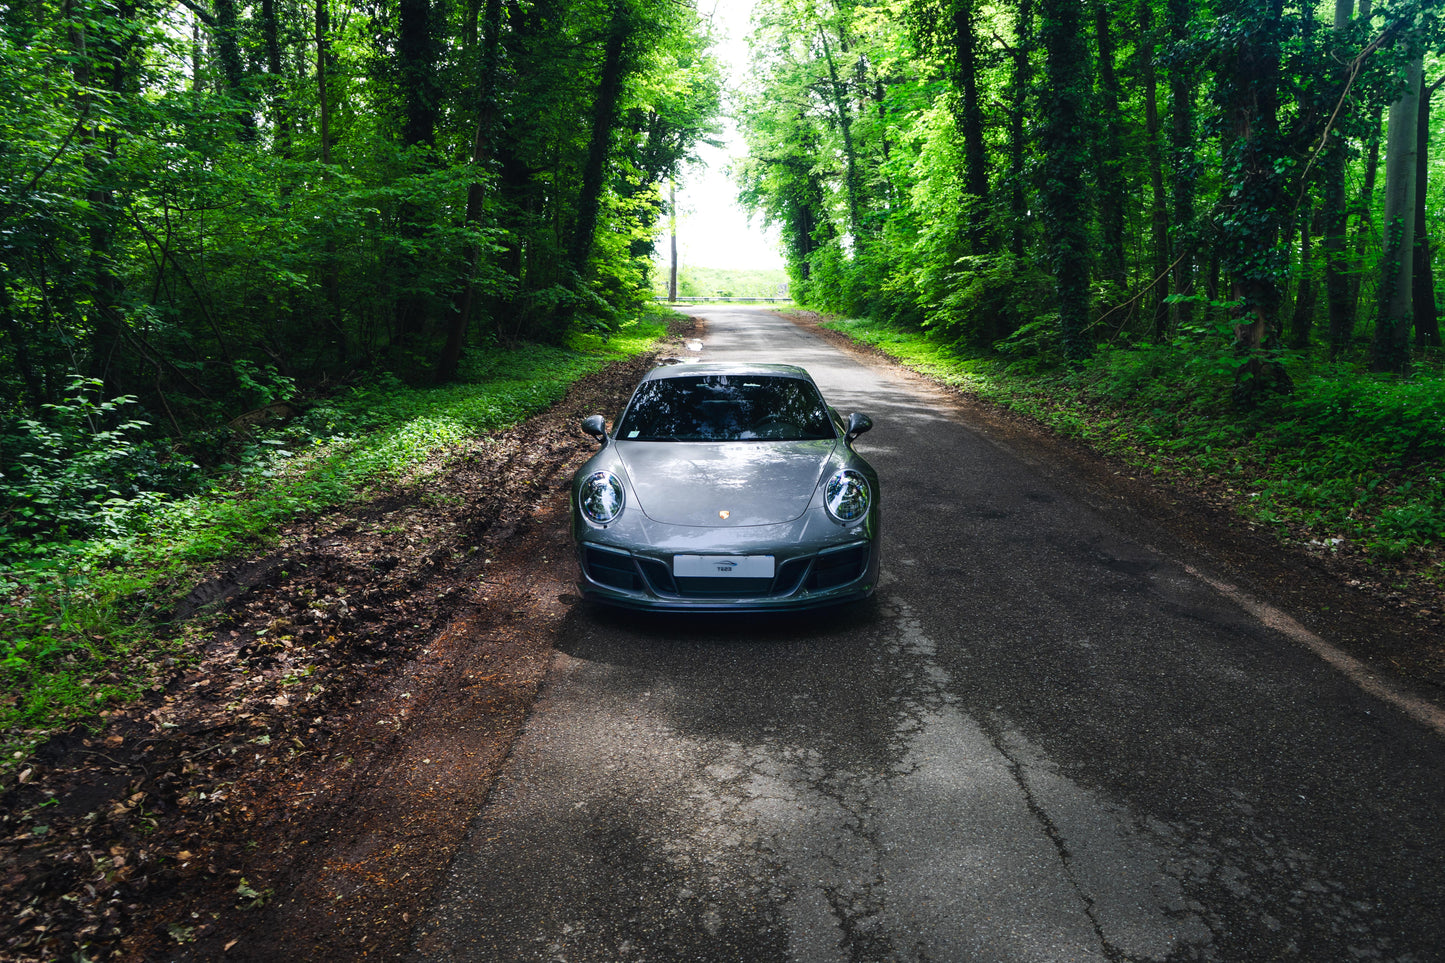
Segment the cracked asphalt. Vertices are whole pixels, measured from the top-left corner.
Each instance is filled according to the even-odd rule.
[[[870,364],[763,310],[709,310],[700,358],[794,361],[808,367],[840,412],[866,411],[876,425],[857,445],[881,473],[885,511],[884,579],[875,599],[835,611],[779,618],[638,616],[575,603],[563,623],[547,685],[494,793],[473,823],[434,905],[413,931],[414,960],[976,961],[1445,960],[1445,743],[1430,716],[1382,699],[1238,600],[1250,586],[1226,590],[1160,533],[1071,488],[1067,478],[1014,453],[965,421],[949,395],[892,368]]]

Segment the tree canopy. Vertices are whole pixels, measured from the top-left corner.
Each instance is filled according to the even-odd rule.
[[[1442,145],[1429,142],[1428,103],[1442,82],[1442,20],[1436,5],[1418,0],[1287,5],[1280,0],[1023,0],[987,5],[967,0],[760,0],[755,17],[752,81],[740,113],[750,155],[741,175],[744,202],[783,230],[796,297],[818,308],[927,327],[941,338],[1026,356],[1082,359],[1099,344],[1197,337],[1228,342],[1241,404],[1290,387],[1279,353],[1287,348],[1358,354],[1373,335],[1375,369],[1405,372],[1415,351],[1439,346],[1429,227],[1441,207]]]
[[[693,7],[668,0],[398,0],[381,4],[336,0],[14,0],[0,5],[0,321],[0,395],[9,414],[56,403],[74,376],[99,379],[108,395],[128,393],[178,421],[234,414],[235,405],[264,401],[247,384],[329,376],[381,365],[415,378],[450,376],[465,345],[478,339],[554,341],[579,328],[604,330],[650,291],[645,257],[663,202],[659,189],[711,130],[720,104],[721,77]]]

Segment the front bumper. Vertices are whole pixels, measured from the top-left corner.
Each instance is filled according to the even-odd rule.
[[[788,611],[837,604],[870,596],[876,587],[880,563],[876,513],[864,524],[847,529],[816,519],[785,526],[772,526],[730,531],[725,541],[719,541],[720,530],[675,528],[650,532],[650,538],[641,540],[589,526],[576,529],[581,596],[590,600],[633,609],[704,612],[731,611]],[[776,559],[772,578],[684,578],[673,575],[673,556],[677,554],[770,555]]]

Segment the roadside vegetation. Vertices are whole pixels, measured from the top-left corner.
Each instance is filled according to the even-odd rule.
[[[1311,551],[1359,558],[1399,579],[1406,570],[1437,592],[1445,588],[1445,387],[1439,356],[1424,357],[1411,380],[1362,372],[1357,365],[1314,360],[1300,352],[1285,359],[1295,387],[1243,412],[1231,397],[1232,373],[1239,358],[1196,337],[1155,345],[1118,346],[1096,352],[1089,360],[1070,365],[1036,355],[1011,357],[1008,349],[982,353],[924,330],[886,322],[844,320],[827,326],[899,359],[941,381],[1034,418],[1063,435],[1076,438],[1145,472],[1218,492],[1246,518]]]
[[[1206,487],[1254,521],[1311,550],[1373,567],[1387,586],[1406,570],[1432,588],[1434,610],[1445,578],[1445,397],[1440,316],[1445,147],[1438,118],[1445,77],[1445,23],[1439,5],[1418,0],[1290,6],[1256,0],[1085,4],[1080,0],[1017,0],[986,6],[955,0],[865,0],[849,4],[758,0],[737,123],[750,154],[737,165],[743,203],[781,231],[795,301],[840,321],[840,329],[1138,465]]]
[[[634,322],[652,301],[652,240],[668,209],[663,190],[716,127],[722,81],[706,21],[690,5],[654,0],[564,0],[546,5],[400,3],[237,4],[228,0],[174,0],[117,6],[102,0],[40,0],[0,7],[0,501],[0,737],[7,762],[48,731],[99,715],[160,680],[191,655],[181,626],[166,625],[175,598],[199,566],[259,550],[292,519],[345,504],[428,473],[455,442],[512,423],[556,400],[570,382],[613,357],[643,350],[658,322]]]
[[[0,729],[7,769],[36,742],[75,721],[102,722],[108,711],[137,697],[198,655],[192,642],[203,623],[173,624],[172,609],[207,564],[256,555],[291,521],[404,485],[416,486],[443,469],[449,452],[465,439],[506,428],[559,401],[571,383],[613,361],[645,352],[666,332],[665,318],[655,316],[621,326],[610,338],[577,333],[565,347],[537,345],[474,351],[453,384],[409,387],[388,374],[356,380],[307,401],[292,393],[291,418],[235,429],[209,442],[223,460],[207,472],[177,450],[146,439],[146,425],[132,398],[97,401],[95,386],[78,381],[71,395],[39,419],[22,421],[1,438],[8,468],[0,484],[0,510],[9,521],[0,539]]]

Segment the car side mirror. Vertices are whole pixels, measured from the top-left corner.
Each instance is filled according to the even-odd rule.
[[[850,442],[858,436],[872,428],[873,424],[868,416],[858,412],[850,414],[848,420],[845,440]]]
[[[584,432],[599,439],[604,446],[608,441],[605,421],[603,415],[595,414],[585,418],[582,422],[582,428]]]

